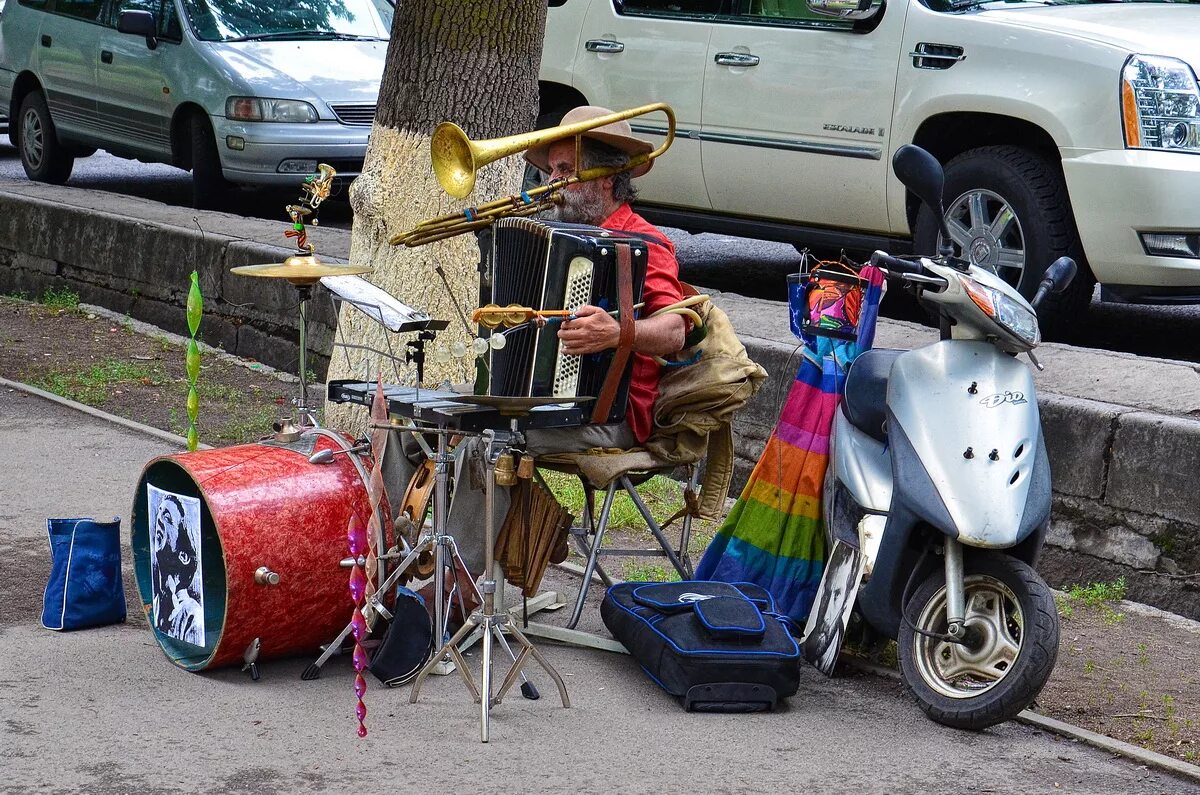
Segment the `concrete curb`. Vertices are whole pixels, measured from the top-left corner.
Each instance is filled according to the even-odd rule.
[[[1072,738],[1109,752],[1117,754],[1132,760],[1200,783],[1200,767],[1121,741],[1033,712],[1025,710],[1016,717],[1019,721],[1059,735]]]
[[[1025,709],[1017,715],[1016,720],[1054,734],[1083,742],[1105,751],[1113,753],[1150,767],[1154,767],[1185,778],[1200,783],[1200,767],[1061,721]],[[841,661],[863,672],[897,681],[903,681],[902,675],[896,670],[855,658],[842,656]]]
[[[16,390],[75,410],[88,415],[179,446],[181,452],[187,449],[187,439],[153,427],[111,414],[26,384],[0,377],[0,387]],[[201,443],[198,449],[213,449],[211,445]]]

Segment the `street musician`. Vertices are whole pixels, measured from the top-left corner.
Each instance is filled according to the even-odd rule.
[[[653,158],[627,169],[602,178],[573,182],[562,189],[560,202],[545,212],[549,219],[635,233],[647,240],[648,254],[640,318],[634,321],[632,368],[624,420],[566,428],[529,430],[526,434],[527,452],[535,457],[552,453],[581,452],[595,448],[631,449],[646,441],[652,431],[652,410],[658,393],[660,366],[653,357],[670,355],[683,349],[689,323],[683,315],[667,313],[652,318],[650,314],[683,300],[673,245],[665,235],[630,208],[637,192],[631,181],[651,170]],[[555,180],[575,176],[576,172],[602,167],[621,168],[632,158],[652,151],[651,145],[634,137],[628,122],[621,120],[582,131],[577,165],[575,137],[569,137],[530,147],[525,159]],[[466,469],[481,458],[476,441],[462,443],[455,464],[455,490],[447,518],[447,532],[454,536],[469,571],[478,574],[482,567],[484,496],[481,479],[471,477]],[[557,333],[565,354],[584,355],[617,348],[621,325],[605,309],[585,304],[561,325]],[[406,457],[390,456],[385,465],[389,482],[407,483],[413,469]],[[594,106],[581,106],[567,113],[561,124],[566,126],[613,114],[611,110]],[[511,503],[506,489],[496,489],[496,516],[504,517]]]
[[[633,169],[595,180],[575,183],[565,188],[560,203],[548,212],[552,219],[641,234],[650,244],[644,285],[642,318],[635,321],[634,353],[627,414],[624,422],[533,433],[529,437],[530,454],[579,451],[599,447],[629,449],[648,438],[660,367],[651,356],[666,356],[682,349],[688,322],[680,314],[648,315],[683,299],[673,245],[664,234],[632,210],[631,204],[638,194],[631,181],[649,171],[654,161],[650,160]],[[565,353],[579,355],[617,348],[620,324],[607,312],[595,306],[583,306],[561,326],[558,335]],[[623,165],[631,156],[651,151],[651,145],[632,136],[629,123],[623,120],[587,131],[582,136],[580,169]],[[525,159],[554,179],[569,177],[575,173],[576,146],[572,138],[530,148]],[[562,124],[571,124],[611,114],[608,109],[584,105],[565,114]]]

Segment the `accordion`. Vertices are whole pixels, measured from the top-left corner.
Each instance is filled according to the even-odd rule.
[[[618,247],[628,249],[633,303],[640,302],[648,254],[646,241],[636,236],[589,226],[511,217],[499,219],[493,226],[490,271],[491,294],[483,299],[502,306],[516,304],[542,310],[576,309],[588,303],[610,311],[619,308]],[[619,381],[609,406],[599,405],[600,412],[591,412],[591,422],[617,422],[625,417],[632,358],[609,351],[582,356],[561,353],[557,334],[559,323],[527,324],[505,331],[505,347],[489,350],[487,394],[498,396],[544,397],[600,397],[615,359],[623,365],[611,378]]]

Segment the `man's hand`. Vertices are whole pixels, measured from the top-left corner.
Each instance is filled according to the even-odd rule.
[[[604,310],[590,305],[585,305],[576,310],[573,319],[563,322],[558,333],[564,353],[575,355],[589,354],[616,348],[620,340],[620,326],[618,321]]]

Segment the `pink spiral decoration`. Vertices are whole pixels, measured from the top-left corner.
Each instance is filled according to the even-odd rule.
[[[361,610],[367,584],[367,577],[357,560],[366,547],[366,536],[365,529],[356,515],[352,515],[347,532],[347,539],[350,552],[355,561],[349,580],[349,590],[354,607],[351,629],[355,642],[353,657],[353,664],[356,671],[354,690],[357,700],[355,713],[359,724],[357,733],[360,738],[365,738],[368,732],[364,722],[368,710],[363,700],[366,690],[366,682],[362,674],[368,665],[368,658],[362,643],[367,633],[365,619]]]

